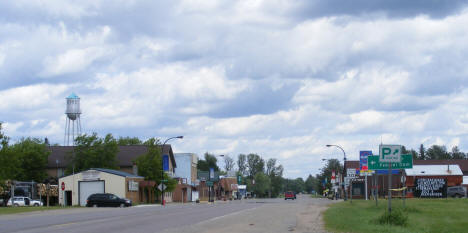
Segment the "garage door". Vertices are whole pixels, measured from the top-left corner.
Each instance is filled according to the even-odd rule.
[[[104,181],[83,181],[79,182],[79,201],[81,206],[85,206],[87,198],[92,194],[97,193],[103,193],[105,192],[104,185]]]

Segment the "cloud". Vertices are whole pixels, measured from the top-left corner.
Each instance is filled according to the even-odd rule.
[[[468,11],[464,1],[352,1],[295,1],[273,0],[266,1],[190,0],[149,2],[145,1],[112,1],[103,0],[74,2],[52,1],[13,1],[0,3],[2,10],[0,17],[0,120],[5,122],[6,134],[16,140],[24,136],[47,137],[53,142],[61,143],[63,139],[65,97],[75,91],[81,98],[83,132],[111,133],[117,136],[157,137],[164,138],[183,134],[185,139],[172,142],[175,151],[203,153],[207,151],[235,156],[240,153],[257,153],[266,158],[278,158],[288,177],[303,176],[318,172],[324,158],[343,159],[341,151],[325,147],[326,144],[338,144],[344,148],[349,159],[357,159],[359,150],[368,149],[377,151],[379,142],[404,144],[408,148],[418,148],[422,142],[427,147],[434,143],[446,143],[449,148],[456,145],[467,152],[468,108],[468,58],[468,31],[465,25],[468,20]]]

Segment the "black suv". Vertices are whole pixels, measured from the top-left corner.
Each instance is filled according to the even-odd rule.
[[[466,196],[466,192],[464,188],[465,187],[459,186],[454,186],[452,187],[448,187],[447,190],[447,195],[450,197],[457,197],[459,198],[464,197]]]
[[[117,196],[113,194],[103,193],[99,194],[93,194],[88,197],[86,206],[89,207],[127,207],[132,205],[132,204],[131,200],[120,198]]]

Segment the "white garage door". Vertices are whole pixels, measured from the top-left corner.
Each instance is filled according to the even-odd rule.
[[[81,181],[83,182],[79,182],[79,197],[80,205],[85,207],[87,198],[92,194],[97,193],[104,193],[105,189],[104,188],[104,181]]]

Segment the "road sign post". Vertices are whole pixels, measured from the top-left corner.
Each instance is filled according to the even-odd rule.
[[[388,180],[389,184],[388,185],[388,210],[390,214],[391,212],[391,200],[392,194],[391,192],[392,180],[391,167],[392,165],[390,161],[389,163]]]

